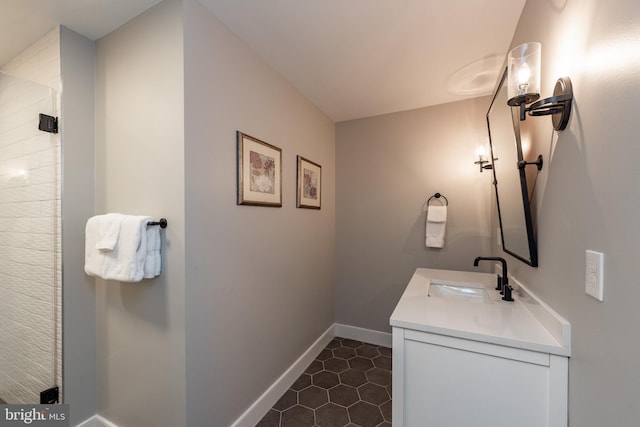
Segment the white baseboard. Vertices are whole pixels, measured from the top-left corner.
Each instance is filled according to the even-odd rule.
[[[254,427],[280,398],[291,386],[311,363],[328,344],[334,338],[334,326],[332,325],[284,372],[237,420],[232,425],[232,427]]]
[[[364,342],[371,344],[383,346],[391,348],[392,346],[392,334],[358,327],[335,323],[334,326],[334,335],[338,337],[351,339]]]
[[[97,414],[92,417],[84,421],[75,427],[118,427],[117,425],[109,421],[103,417]]]
[[[392,334],[336,323],[330,327],[294,362],[259,398],[233,423],[231,427],[251,427],[255,426],[291,386],[318,355],[329,343],[335,337],[346,338],[387,347],[392,347]],[[77,425],[76,427],[119,427],[98,414]]]
[[[336,336],[365,342],[370,344],[391,347],[392,339],[392,334],[340,324],[334,324],[326,330],[284,374],[277,380],[233,423],[231,427],[253,427],[259,422],[309,365],[328,344]]]

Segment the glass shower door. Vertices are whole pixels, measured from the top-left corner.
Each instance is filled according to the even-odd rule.
[[[39,114],[54,116],[56,100],[52,89],[35,83],[22,80],[0,73],[0,400],[9,403],[41,403],[40,393],[55,386],[60,379],[61,329],[60,304],[61,300],[59,256],[60,252],[59,231],[59,138],[54,134],[39,130]]]

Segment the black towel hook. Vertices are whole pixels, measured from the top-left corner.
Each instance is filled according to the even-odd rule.
[[[168,223],[167,219],[165,218],[161,218],[159,221],[155,222],[149,222],[148,221],[147,226],[158,226],[158,225],[163,229],[167,227]]]
[[[430,197],[427,201],[427,205],[429,205],[430,201],[435,198],[436,199],[438,199],[443,198],[445,202],[445,206],[448,206],[448,201],[446,197],[440,193],[438,192],[435,193],[435,194]]]

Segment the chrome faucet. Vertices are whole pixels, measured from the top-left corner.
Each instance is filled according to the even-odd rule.
[[[476,257],[473,264],[477,267],[480,261],[500,261],[502,265],[502,276],[501,287],[500,285],[500,281],[497,289],[501,288],[501,294],[503,294],[502,300],[507,301],[514,301],[512,297],[512,289],[508,282],[508,278],[507,263],[505,259],[500,257]]]

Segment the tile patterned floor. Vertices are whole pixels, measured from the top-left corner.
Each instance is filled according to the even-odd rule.
[[[391,427],[391,417],[392,391],[391,387],[392,369],[391,349],[343,338],[334,338],[256,426],[257,427]]]

